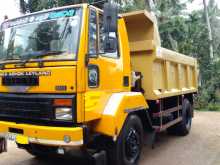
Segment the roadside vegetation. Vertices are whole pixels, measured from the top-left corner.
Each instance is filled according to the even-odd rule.
[[[203,0],[204,5],[204,9],[193,11],[187,10],[186,4],[191,2],[194,0],[113,0],[119,3],[121,12],[124,12],[142,9],[151,9],[157,17],[162,41],[162,46],[166,48],[174,50],[184,54],[192,56],[197,58],[199,63],[199,92],[196,101],[195,108],[199,110],[220,111],[220,10],[215,2],[218,0],[209,0],[209,4],[205,4],[206,0]],[[54,7],[72,4],[81,1],[79,0],[21,0],[21,9],[24,13],[29,12],[33,12]],[[87,0],[91,2],[96,0]]]

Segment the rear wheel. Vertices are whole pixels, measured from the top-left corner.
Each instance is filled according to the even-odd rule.
[[[193,112],[192,106],[188,99],[184,99],[182,106],[182,118],[183,118],[181,122],[167,129],[168,133],[182,136],[186,136],[190,132],[192,123],[192,110]]]
[[[139,160],[141,154],[143,139],[143,128],[142,123],[138,116],[134,115],[130,115],[127,119],[125,124],[118,138],[117,142],[113,144],[113,148],[111,150],[108,154],[110,158],[110,164],[119,165],[136,165]]]

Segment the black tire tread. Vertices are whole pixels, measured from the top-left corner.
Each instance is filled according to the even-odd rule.
[[[169,134],[181,136],[185,136],[189,134],[190,130],[187,129],[185,122],[186,119],[184,118],[185,116],[185,114],[183,114],[183,120],[175,125],[167,129],[167,131]],[[188,99],[184,99],[183,104],[183,112],[181,113],[187,113],[186,111],[188,110],[192,111],[192,106],[190,102],[189,103]]]
[[[122,152],[121,143],[122,145],[124,138],[123,140],[124,134],[125,134],[127,130],[132,124],[136,124],[139,128],[141,139],[141,147],[143,143],[143,127],[142,123],[140,119],[137,115],[129,115],[121,131],[117,141],[114,144],[111,149],[108,149],[109,163],[109,164],[113,165],[136,165],[138,161],[138,160],[134,163],[131,164],[125,161],[124,160]]]

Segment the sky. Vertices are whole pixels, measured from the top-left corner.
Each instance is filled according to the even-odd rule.
[[[18,4],[19,0],[4,0],[4,3],[3,0],[1,0],[0,3],[1,3],[0,8],[0,24],[3,21],[4,15],[8,15],[9,18],[13,18],[19,16],[20,14]],[[202,1],[204,0],[194,0],[194,1],[191,5],[191,3],[187,5],[188,9],[188,11],[198,10],[199,9],[203,8],[203,4]],[[216,0],[216,1],[218,4],[220,8],[220,0]],[[183,0],[181,1],[185,1],[187,0]],[[208,0],[207,1],[208,3]]]
[[[203,9],[203,0],[194,0],[193,3],[188,3],[187,5],[188,11],[199,10],[199,9]],[[220,9],[220,0],[215,0],[219,7]],[[208,4],[208,2],[210,0],[206,0]],[[182,0],[183,2],[187,0]]]
[[[10,18],[18,17],[20,14],[19,10],[18,5],[19,0],[1,0],[0,3],[0,24],[3,20],[5,15],[8,15],[9,19]]]

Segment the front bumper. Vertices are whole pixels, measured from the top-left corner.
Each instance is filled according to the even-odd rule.
[[[5,137],[10,133],[17,135],[15,141],[20,144],[26,144],[33,143],[45,145],[60,146],[82,146],[83,144],[83,128],[79,127],[70,128],[66,127],[58,127],[40,126],[25,124],[18,124],[11,122],[5,122],[1,121],[0,124],[0,137]],[[69,141],[67,142],[63,139],[68,136]],[[17,133],[16,130],[20,130]]]

